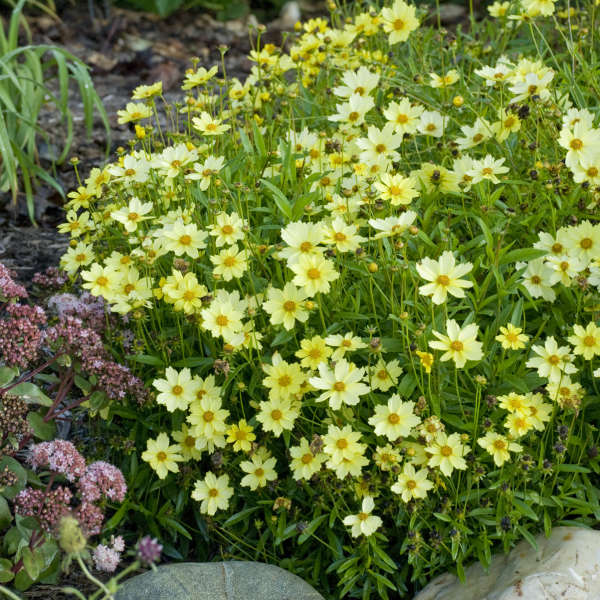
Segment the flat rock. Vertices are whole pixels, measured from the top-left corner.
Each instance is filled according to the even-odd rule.
[[[450,3],[439,4],[439,17],[441,25],[452,25],[460,22],[466,19],[468,13],[465,5],[462,5]],[[431,12],[428,21],[431,23],[436,23],[438,16],[437,9]]]
[[[322,596],[300,578],[276,566],[256,562],[229,561],[210,563],[180,563],[160,566],[156,571],[149,571],[126,581],[116,596],[116,600],[301,600],[323,600]]]
[[[489,571],[485,572],[480,564],[473,565],[466,570],[466,583],[462,584],[454,575],[445,574],[435,579],[416,596],[415,600],[600,600],[600,532],[583,528],[559,527],[553,530],[548,539],[543,534],[536,537],[537,551],[526,541],[522,541],[508,554],[494,556]]]

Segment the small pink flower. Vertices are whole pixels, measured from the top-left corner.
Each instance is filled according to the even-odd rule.
[[[125,547],[125,543],[123,537],[121,536],[111,536],[111,545],[114,550],[118,552],[123,552]]]
[[[145,564],[152,564],[159,561],[163,547],[157,540],[152,538],[149,536],[145,536],[138,543],[137,555],[140,561]]]
[[[119,552],[113,548],[100,544],[94,550],[92,556],[97,570],[111,573],[115,571],[120,561],[121,556]]]
[[[86,502],[82,502],[75,512],[75,516],[78,520],[81,526],[83,532],[86,537],[100,534],[104,516],[102,510],[93,504]]]
[[[86,467],[84,458],[70,441],[63,440],[56,440],[49,442],[43,442],[33,446],[29,460],[30,464],[35,468],[46,467],[53,471],[64,475],[68,480],[72,482],[83,475]]]
[[[70,504],[72,497],[72,493],[67,487],[59,486],[47,492],[29,487],[27,487],[16,496],[14,501],[15,507],[15,512],[23,516],[36,518],[39,522],[42,529],[49,532],[56,526],[62,517],[70,512]]]
[[[12,300],[20,298],[26,298],[28,295],[24,287],[18,284],[14,281],[15,273],[7,268],[7,267],[0,262],[0,301]]]
[[[79,480],[78,484],[81,494],[82,500],[89,502],[95,502],[103,497],[113,501],[122,502],[127,491],[127,487],[121,471],[113,465],[103,461],[97,461],[88,466],[85,472]]]

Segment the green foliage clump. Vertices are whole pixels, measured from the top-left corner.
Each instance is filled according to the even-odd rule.
[[[41,138],[50,146],[51,136],[40,124],[40,115],[43,108],[50,103],[59,113],[66,132],[66,138],[61,152],[56,158],[57,164],[64,161],[72,144],[73,134],[73,117],[69,104],[69,86],[72,81],[77,83],[83,104],[86,129],[90,134],[93,124],[94,112],[98,111],[108,132],[108,121],[100,99],[95,91],[87,68],[83,62],[62,48],[45,44],[33,45],[27,23],[22,14],[26,0],[20,0],[13,9],[6,29],[0,29],[0,191],[11,191],[13,203],[18,202],[19,194],[24,191],[30,218],[34,221],[35,213],[33,189],[36,179],[41,179],[64,195],[61,186],[38,162],[38,145]],[[20,45],[19,36],[22,30],[29,39],[29,44]],[[51,84],[54,80],[58,86],[57,91]]]

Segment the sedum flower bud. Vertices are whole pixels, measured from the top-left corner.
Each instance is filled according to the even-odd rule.
[[[59,545],[67,554],[75,554],[83,551],[86,547],[87,541],[80,527],[78,520],[71,516],[65,516],[60,521],[58,529]]]

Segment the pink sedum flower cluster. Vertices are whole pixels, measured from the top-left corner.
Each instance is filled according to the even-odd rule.
[[[96,502],[102,498],[106,498],[112,501],[122,502],[126,494],[127,488],[124,478],[120,470],[112,464],[102,461],[98,461],[90,464],[78,483],[82,499],[87,502]]]
[[[68,316],[62,319],[55,325],[46,330],[46,341],[54,348],[80,360],[84,371],[97,377],[97,386],[110,398],[114,400],[122,400],[129,395],[137,399],[138,403],[144,403],[147,399],[148,393],[144,386],[142,381],[131,373],[130,369],[111,360],[105,350],[100,335],[91,329],[85,327],[80,319]]]
[[[67,515],[70,511],[70,504],[73,497],[72,491],[68,488],[64,486],[59,486],[48,491],[28,487],[23,490],[16,496],[14,501],[16,514],[26,517],[34,517],[39,523],[41,528],[47,532],[51,532],[58,524],[63,516]]]
[[[62,475],[72,484],[80,501],[76,509],[72,505],[74,494],[71,488],[59,485],[51,489],[42,490],[28,487],[19,493],[15,499],[15,509],[18,514],[34,517],[38,520],[43,530],[50,532],[56,527],[63,516],[70,514],[77,519],[85,536],[91,536],[100,534],[104,518],[104,511],[98,504],[104,501],[123,502],[127,488],[122,472],[115,466],[103,461],[97,461],[87,466],[83,457],[71,442],[64,440],[38,443],[32,447],[28,460],[34,469],[44,468],[52,471],[53,476]]]
[[[42,351],[50,351],[57,355],[65,354],[80,361],[83,371],[97,378],[97,388],[113,400],[122,400],[129,396],[133,397],[141,404],[147,401],[148,393],[141,380],[134,375],[129,368],[113,361],[104,348],[101,335],[106,326],[105,302],[100,298],[96,298],[87,292],[78,297],[72,294],[58,294],[48,300],[49,312],[58,315],[58,322],[48,328],[46,312],[39,306],[22,305],[8,302],[28,295],[26,290],[14,282],[12,272],[0,263],[0,361],[10,367],[33,368]],[[62,276],[59,271],[50,269],[34,278],[37,283],[52,286],[61,284]]]
[[[120,535],[116,537],[112,536],[110,545],[99,544],[94,550],[92,556],[97,570],[111,573],[115,571],[121,559],[121,553],[124,549],[125,545],[123,539]]]
[[[106,327],[106,304],[103,298],[93,296],[88,292],[83,292],[80,296],[70,293],[55,294],[47,300],[48,309],[62,319],[66,317],[75,317],[81,320],[84,325],[89,328],[98,333],[102,333]]]
[[[56,267],[49,267],[43,272],[35,273],[32,279],[33,283],[43,288],[50,289],[59,289],[69,280],[68,275]]]
[[[86,467],[85,459],[79,452],[71,442],[63,440],[56,440],[49,442],[43,442],[33,446],[29,460],[32,467],[37,468],[42,468],[46,467],[52,471],[64,475],[68,481],[73,482],[84,475]]]
[[[46,316],[44,311],[41,307],[16,304],[10,304],[4,309],[8,318],[0,319],[0,356],[8,366],[25,368],[37,359],[43,342],[43,332],[41,328],[46,324]]]
[[[0,300],[6,299],[7,300],[14,300],[20,298],[26,298],[28,295],[24,287],[18,284],[14,281],[15,273],[0,263]]]

